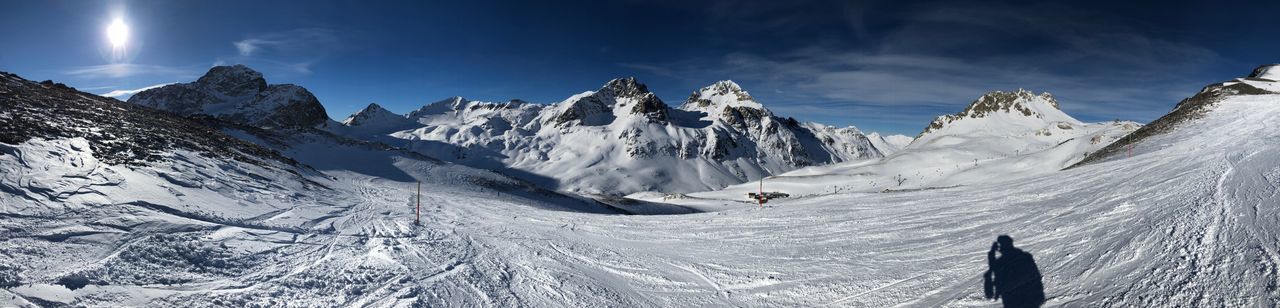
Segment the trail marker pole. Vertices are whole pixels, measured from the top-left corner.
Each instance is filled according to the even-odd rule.
[[[417,186],[417,199],[415,211],[415,225],[420,225],[420,219],[421,197],[421,183],[422,182],[418,181]]]
[[[757,197],[757,198],[759,209],[763,209],[763,203],[764,199],[763,190],[763,180],[764,178],[763,175],[759,182],[759,191]]]
[[[1132,154],[1132,152],[1133,144],[1131,143],[1128,144],[1128,149],[1127,158],[1131,158]]]

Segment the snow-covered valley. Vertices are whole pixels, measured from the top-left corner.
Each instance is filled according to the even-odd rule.
[[[765,188],[793,194],[758,207],[743,196],[760,185],[754,182],[687,194],[639,193],[629,199],[594,200],[563,191],[548,190],[524,177],[468,167],[417,148],[461,144],[452,138],[474,132],[506,143],[481,143],[485,150],[540,143],[554,128],[538,127],[537,133],[471,129],[510,116],[514,123],[545,123],[544,114],[435,118],[437,126],[413,128],[423,121],[376,127],[381,131],[425,143],[406,146],[349,139],[353,132],[295,125],[319,122],[276,110],[264,118],[218,109],[227,118],[187,117],[136,109],[133,105],[5,74],[0,96],[0,264],[0,306],[617,306],[638,307],[728,306],[983,307],[1000,305],[982,296],[987,253],[997,236],[1006,234],[1035,258],[1049,306],[1153,307],[1176,306],[1270,307],[1280,303],[1280,81],[1265,66],[1250,76],[1205,89],[1216,94],[1178,107],[1199,109],[1195,116],[1140,125],[1130,122],[1082,123],[1059,111],[1050,96],[1022,91],[989,93],[956,116],[944,116],[907,146],[901,139],[849,135],[875,151],[876,143],[894,145],[883,157],[827,158],[830,164],[770,170]],[[653,112],[627,113],[643,102],[627,99],[628,108],[593,109],[574,104],[592,93],[549,107],[607,112],[616,120],[605,125],[641,125]],[[702,140],[688,135],[708,130],[731,135],[730,123],[712,119],[706,128],[648,123],[667,137],[635,140]],[[417,183],[421,182],[422,225],[414,225]],[[577,126],[581,136],[619,129]],[[547,148],[547,152],[590,153],[585,147]],[[99,114],[120,115],[112,126],[97,122]],[[697,160],[698,166],[726,166],[720,160]],[[765,176],[762,172],[720,187]],[[181,143],[173,137],[206,136]],[[1120,153],[1110,143],[1124,141]]]

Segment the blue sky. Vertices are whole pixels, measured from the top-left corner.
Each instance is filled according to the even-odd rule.
[[[734,79],[778,115],[835,125],[855,125],[864,130],[915,135],[936,115],[956,112],[986,91],[1023,88],[1054,93],[1068,113],[1086,121],[1122,119],[1146,122],[1166,113],[1177,101],[1209,83],[1241,76],[1259,64],[1280,62],[1280,38],[1275,31],[1274,12],[1280,11],[1280,2],[1136,1],[1072,2],[866,1],[306,1],[0,1],[0,69],[36,80],[53,79],[95,94],[133,90],[164,83],[192,81],[213,65],[243,63],[264,73],[270,83],[297,83],[314,92],[336,120],[374,101],[400,113],[454,94],[478,100],[523,99],[547,104],[598,87],[611,78],[635,75],[669,104],[678,105],[691,91],[721,79]],[[105,34],[106,25],[119,16],[132,29],[123,53],[114,55]]]

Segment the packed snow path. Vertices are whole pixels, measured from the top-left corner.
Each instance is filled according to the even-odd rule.
[[[1168,134],[1149,138],[1134,148],[1134,155],[1042,176],[992,184],[891,193],[857,193],[774,201],[761,211],[750,204],[721,212],[663,216],[602,215],[545,210],[499,192],[453,186],[424,186],[423,226],[412,226],[414,184],[337,171],[327,174],[338,179],[330,201],[298,199],[298,204],[282,204],[283,197],[255,199],[269,206],[229,204],[202,209],[230,216],[244,210],[247,220],[211,219],[185,208],[141,203],[74,207],[57,215],[25,215],[22,208],[5,208],[2,216],[4,261],[25,267],[23,285],[0,290],[2,304],[144,305],[149,304],[239,306],[250,304],[313,306],[343,305],[406,306],[417,303],[432,306],[998,306],[981,295],[986,252],[997,235],[1010,234],[1021,248],[1035,255],[1050,306],[1274,306],[1279,304],[1280,216],[1277,203],[1280,171],[1280,95],[1233,96],[1208,115]],[[52,284],[58,277],[84,270],[112,283],[71,290]],[[114,186],[65,186],[67,202],[84,202],[75,195],[111,194]],[[17,198],[7,190],[22,189],[24,180],[5,176],[5,198]],[[8,169],[39,161],[0,155]],[[75,177],[132,180],[127,174],[91,173]],[[126,229],[110,229],[116,220],[148,221]],[[36,144],[19,146],[35,154]]]

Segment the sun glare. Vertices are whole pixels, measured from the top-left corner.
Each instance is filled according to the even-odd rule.
[[[106,29],[106,33],[109,41],[113,48],[122,48],[127,41],[129,33],[129,29],[122,19],[116,17]]]

